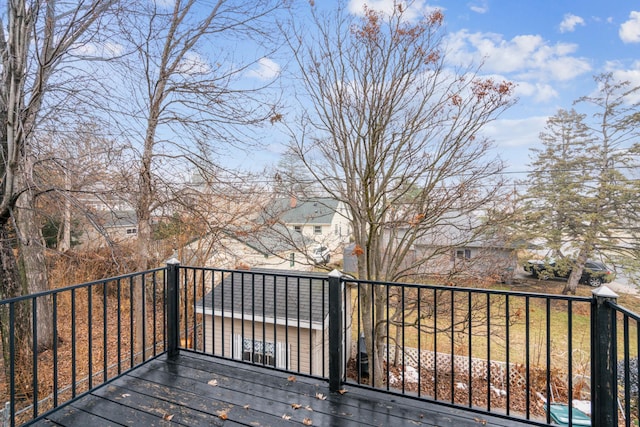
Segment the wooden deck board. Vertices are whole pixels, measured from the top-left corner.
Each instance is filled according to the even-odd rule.
[[[176,425],[195,426],[283,426],[302,425],[305,421],[314,426],[394,426],[478,427],[484,425],[518,427],[528,424],[483,415],[457,408],[453,408],[359,387],[346,386],[346,394],[329,393],[327,381],[301,376],[290,382],[287,373],[186,352],[182,352],[178,358],[171,360],[163,356],[146,364],[60,409],[33,424],[40,426],[172,426]]]

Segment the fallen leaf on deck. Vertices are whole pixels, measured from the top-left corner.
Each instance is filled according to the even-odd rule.
[[[284,414],[283,413],[282,418],[286,420],[290,420],[291,416],[287,414]]]
[[[342,395],[348,392],[347,391],[346,389],[341,389],[337,391],[339,392],[337,393],[340,393]]]
[[[246,410],[248,410],[250,406],[247,404],[248,405],[244,405],[243,408]]]
[[[166,414],[163,416],[163,420],[171,421],[174,416],[174,414]]]
[[[226,411],[219,411],[218,413],[218,417],[223,420],[227,420],[228,419],[228,415],[227,415]]]
[[[304,407],[306,408],[305,409],[309,411],[312,411],[313,413],[313,409],[308,405]]]
[[[123,396],[121,397],[125,398],[130,397],[130,394],[126,393],[125,393],[121,395]]]
[[[215,386],[219,385],[217,383],[217,380],[213,379],[209,381],[208,384],[215,387]]]
[[[315,397],[320,400],[326,400],[326,396],[321,393],[316,393]]]
[[[303,422],[303,424],[308,426],[311,425],[312,425],[312,420],[308,418],[304,418],[302,422]]]
[[[290,376],[286,379],[290,382],[294,382],[296,381],[296,377],[293,375]]]
[[[486,425],[487,423],[488,422],[484,419],[476,418],[474,418],[475,421],[483,425]]]
[[[303,405],[296,403],[292,403],[291,406],[294,409],[298,409]]]

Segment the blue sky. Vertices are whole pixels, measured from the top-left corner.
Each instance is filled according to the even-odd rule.
[[[640,0],[529,0],[419,0],[412,3],[416,13],[438,8],[444,11],[447,34],[448,60],[452,64],[484,63],[482,71],[485,75],[514,82],[517,86],[518,103],[485,129],[486,134],[496,141],[496,149],[508,164],[510,172],[526,171],[530,162],[529,148],[538,144],[538,135],[543,129],[546,119],[561,108],[570,109],[574,100],[595,91],[594,75],[611,71],[617,79],[630,81],[634,86],[640,86]],[[349,10],[358,13],[365,2],[372,8],[387,10],[392,6],[394,0],[348,0]],[[324,9],[336,4],[338,0],[315,0]],[[525,175],[514,174],[515,179]],[[273,70],[276,64],[268,64]]]

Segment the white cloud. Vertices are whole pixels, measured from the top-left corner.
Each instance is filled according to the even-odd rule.
[[[279,64],[270,59],[265,57],[258,60],[258,67],[247,72],[247,77],[255,78],[266,81],[271,80],[278,76],[280,74],[281,68]]]
[[[550,44],[538,35],[519,35],[510,40],[503,39],[502,35],[493,33],[471,33],[463,30],[456,33],[452,33],[447,40],[448,48],[448,60],[458,65],[468,63],[470,59],[477,63],[484,63],[483,71],[504,74],[513,74],[512,78],[523,80],[535,79],[545,81],[564,81],[572,79],[591,70],[591,66],[588,61],[571,55],[577,50],[577,45],[565,43]]]
[[[206,74],[211,72],[211,67],[208,63],[205,58],[194,52],[189,52],[185,54],[183,59],[178,66],[177,71],[181,73],[189,75]]]
[[[608,71],[612,72],[614,78],[618,81],[624,82],[627,81],[631,84],[628,86],[632,88],[636,87],[640,87],[640,60],[633,62],[632,67],[627,69],[623,68],[621,63],[615,62],[609,62],[605,65]],[[640,102],[640,93],[636,92],[634,94],[629,96],[626,100],[630,103],[636,103]]]
[[[584,26],[585,22],[583,18],[569,13],[570,14],[565,14],[563,19],[559,27],[561,33],[570,32],[575,31],[576,26],[579,25]]]
[[[625,43],[640,43],[640,12],[636,11],[631,11],[630,13],[629,20],[620,25],[619,33],[620,39]]]
[[[484,1],[474,3],[469,6],[472,11],[481,14],[488,12],[489,8],[489,7],[486,0],[482,0]]]
[[[484,126],[482,132],[483,135],[491,139],[500,147],[530,147],[539,144],[539,133],[543,130],[548,118],[545,116],[535,116],[522,119],[498,119]]]
[[[348,9],[351,14],[362,16],[365,4],[370,9],[383,12],[388,15],[392,14],[395,4],[395,0],[350,0],[349,2]],[[418,19],[425,15],[437,10],[446,10],[442,7],[435,7],[429,6],[425,0],[417,0],[410,3],[409,7],[403,12],[406,19],[410,21]]]
[[[541,103],[545,103],[555,99],[559,98],[558,92],[549,84],[538,82],[532,83],[524,81],[522,82],[516,82],[515,93],[517,97],[531,97],[536,102]]]
[[[81,56],[100,58],[112,58],[123,54],[124,50],[123,46],[119,44],[108,42],[98,44],[94,43],[80,44],[75,45],[72,49],[73,54]]]

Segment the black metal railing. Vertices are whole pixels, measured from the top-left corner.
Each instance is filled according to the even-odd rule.
[[[558,422],[578,426],[581,413],[591,411],[592,426],[637,426],[640,413],[638,398],[639,317],[616,304],[616,295],[604,288],[594,290],[592,298],[357,280],[335,271],[329,274],[260,270],[230,270],[181,266],[174,258],[163,268],[0,302],[0,322],[5,326],[7,364],[1,387],[8,405],[5,412],[13,425],[42,417],[46,412],[83,395],[160,354],[177,355],[182,350],[327,380],[334,393],[346,387],[369,387],[479,413],[517,419],[539,426]],[[45,318],[55,326],[51,349],[40,351],[37,325]],[[31,309],[28,329],[16,323],[20,310]],[[51,307],[50,316],[41,309],[40,305]],[[26,329],[29,345],[22,345]]]
[[[253,269],[235,271],[209,268],[179,267],[179,313],[180,347],[218,357],[232,359],[256,365],[317,377],[328,377],[328,337],[327,332],[329,310],[328,295],[328,283],[326,274],[296,272],[292,275],[282,271]]]
[[[640,385],[640,316],[618,305],[612,300],[607,300],[605,309],[614,311],[614,322],[617,339],[611,340],[615,345],[612,359],[615,359],[616,363],[609,366],[616,371],[606,374],[617,379],[617,383],[611,386],[615,393],[617,401],[609,400],[608,412],[619,410],[618,422],[627,426],[639,426],[640,414],[640,395],[639,391]],[[610,406],[617,405],[615,409]]]
[[[41,416],[45,413],[83,395],[164,352],[166,348],[165,283],[165,268],[126,275],[6,300],[0,302],[0,321],[4,329],[3,344],[4,363],[0,372],[0,390],[3,402],[8,402],[1,414],[5,425],[18,425]],[[50,327],[45,338],[42,323]]]
[[[590,422],[598,426],[637,425],[640,418],[638,403],[638,372],[639,339],[638,316],[615,305],[616,295],[605,288],[594,290],[592,298],[409,284],[373,282],[341,278],[329,282],[336,288],[341,299],[354,301],[354,312],[345,314],[337,325],[344,335],[330,335],[330,348],[344,341],[350,342],[341,358],[346,374],[337,369],[330,372],[330,386],[335,391],[345,383],[374,388],[482,413],[528,421],[534,424],[584,425]],[[622,331],[617,331],[616,324],[622,324]]]

